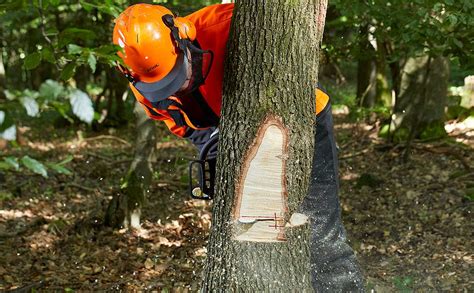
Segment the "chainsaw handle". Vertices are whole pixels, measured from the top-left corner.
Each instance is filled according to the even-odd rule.
[[[200,151],[199,155],[198,160],[192,160],[189,165],[189,193],[193,199],[203,199],[210,200],[214,194],[215,168],[216,162],[215,157],[208,156],[215,151],[217,147],[219,138],[218,132],[217,128],[206,142]],[[198,186],[193,186],[193,179],[195,179],[194,175],[193,170],[197,165],[198,175],[197,173]]]
[[[198,160],[192,160],[189,165],[189,193],[193,199],[209,200],[212,199],[214,185],[210,178],[206,180],[206,171],[209,172],[205,167],[206,161]],[[193,186],[193,177],[194,179],[193,169],[197,164],[198,170],[198,186]],[[209,183],[209,188],[208,186]]]

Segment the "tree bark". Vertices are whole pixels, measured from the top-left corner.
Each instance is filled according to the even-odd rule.
[[[393,107],[391,89],[390,90],[387,74],[387,68],[386,51],[384,47],[384,43],[377,39],[376,44],[377,42],[377,46],[376,71],[377,72],[376,79],[376,98],[375,96],[376,103],[386,107]]]
[[[0,49],[0,99],[1,99],[5,98],[4,90],[6,89],[6,85],[5,70],[3,60],[3,51],[4,50]]]
[[[213,222],[208,248],[208,257],[204,274],[203,291],[242,291],[246,292],[273,291],[311,291],[309,240],[310,231],[304,215],[298,214],[297,210],[307,192],[311,167],[314,142],[314,99],[318,65],[318,51],[322,36],[327,0],[307,0],[293,1],[277,0],[265,3],[243,0],[237,2],[232,21],[224,79],[224,89],[217,169],[217,183],[213,211]],[[270,183],[277,186],[266,189]],[[257,206],[247,204],[253,200]],[[263,152],[266,146],[271,150]]]
[[[369,39],[370,32],[369,31],[369,26],[365,26],[360,30],[361,37],[359,44],[359,52],[357,77],[357,99],[360,106],[368,108],[374,107],[376,102],[377,78],[376,50],[371,43]]]
[[[136,129],[135,152],[134,157],[124,181],[121,192],[113,197],[107,209],[105,218],[105,222],[108,226],[117,227],[127,227],[138,228],[140,224],[141,209],[146,199],[146,194],[152,178],[152,170],[151,161],[154,154],[156,143],[156,129],[154,121],[149,118],[139,103],[135,102]]]
[[[401,75],[400,92],[397,98],[392,121],[391,130],[399,133],[399,139],[404,140],[410,137],[419,137],[424,131],[433,126],[440,125],[444,119],[444,108],[446,104],[449,74],[449,65],[448,60],[444,57],[435,57],[423,56],[408,59],[403,68]]]

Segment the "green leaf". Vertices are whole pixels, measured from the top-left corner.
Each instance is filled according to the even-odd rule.
[[[80,54],[82,51],[82,47],[79,46],[75,44],[68,44],[67,49],[68,47],[68,53],[73,54]]]
[[[6,114],[5,112],[0,110],[0,125],[2,125],[5,120]]]
[[[73,156],[69,155],[63,160],[57,163],[49,163],[48,166],[49,167],[58,173],[68,175],[72,175],[73,173],[73,172],[65,167],[63,166],[73,160]]]
[[[96,54],[101,55],[114,55],[119,51],[123,51],[123,50],[119,45],[111,44],[106,44],[108,45],[103,45],[99,47],[94,50]]]
[[[453,38],[453,40],[454,44],[460,48],[463,48],[463,43],[457,39],[455,38]]]
[[[51,104],[56,111],[65,119],[70,123],[74,123],[74,120],[70,117],[68,113],[70,112],[71,108],[69,103],[65,103],[61,101],[52,101]]]
[[[44,165],[40,162],[28,156],[24,156],[21,160],[21,163],[27,168],[37,174],[39,174],[46,178],[48,177],[47,171]]]
[[[3,158],[3,161],[8,165],[16,170],[19,170],[19,163],[17,158],[15,157],[10,156],[8,157]]]
[[[55,64],[56,62],[56,60],[52,51],[50,48],[44,48],[41,52],[41,56],[43,61],[44,60],[50,63]]]
[[[0,162],[0,170],[10,170],[12,168],[11,165],[8,164],[8,163],[1,161]]]
[[[9,200],[13,198],[13,194],[11,192],[7,191],[0,191],[0,202],[2,201]]]
[[[38,116],[39,112],[39,106],[35,99],[31,97],[26,96],[20,99],[21,104],[24,106],[28,116],[33,117],[34,117]]]
[[[72,62],[68,64],[63,68],[60,78],[66,81],[70,79],[74,74],[75,72],[76,64]]]
[[[13,125],[14,125],[14,120],[11,114],[11,112],[7,113],[3,111],[0,110],[0,133],[1,133]]]
[[[451,24],[452,25],[456,25],[458,22],[458,20],[456,16],[454,15],[448,15],[447,18]]]
[[[60,0],[49,0],[50,5],[51,5],[55,7],[56,7],[60,4]]]
[[[41,97],[48,100],[54,100],[56,99],[63,93],[64,89],[63,85],[56,81],[49,79],[42,83],[39,90],[39,92]]]
[[[13,123],[13,125],[11,125],[7,128],[0,132],[0,138],[10,141],[12,141],[16,140],[16,127]],[[2,127],[3,129],[3,126]]]
[[[66,168],[61,165],[57,164],[49,164],[48,166],[52,169],[58,173],[67,175],[71,175],[74,174],[70,170]]]
[[[96,34],[94,31],[86,29],[76,28],[68,28],[64,30],[59,34],[59,39],[58,46],[61,47],[65,46],[74,42],[78,40],[92,40],[96,38]]]
[[[82,0],[80,0],[80,4],[84,9],[85,10],[88,12],[90,12],[95,6],[95,5],[88,3]]]
[[[24,65],[25,69],[30,70],[35,68],[40,64],[41,60],[41,54],[37,52],[27,55],[24,61]]]
[[[93,73],[94,73],[96,69],[96,65],[97,61],[95,56],[92,54],[90,54],[87,61]]]
[[[75,158],[71,155],[68,156],[63,160],[56,164],[59,165],[64,165],[72,161]]]
[[[73,113],[81,120],[89,124],[91,123],[94,117],[94,110],[92,102],[89,96],[85,93],[77,89],[76,89],[71,92],[70,97],[70,101]]]

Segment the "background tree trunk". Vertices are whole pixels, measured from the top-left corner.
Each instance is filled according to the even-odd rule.
[[[377,42],[377,46],[376,71],[377,72],[376,79],[376,98],[375,96],[376,103],[386,107],[393,107],[391,90],[389,84],[387,74],[387,68],[386,51],[384,47],[384,43],[377,39],[376,44]]]
[[[139,103],[135,102],[134,112],[136,117],[136,130],[135,151],[134,158],[125,179],[120,193],[114,196],[108,206],[105,218],[105,222],[108,226],[117,227],[129,227],[138,228],[140,225],[140,219],[141,209],[145,201],[145,197],[152,178],[152,169],[151,162],[154,152],[156,144],[156,127],[154,121],[149,118]]]
[[[391,130],[399,133],[401,139],[406,139],[407,136],[418,137],[426,130],[441,124],[444,119],[444,108],[446,104],[449,74],[449,64],[447,58],[443,57],[435,57],[424,56],[415,58],[409,58],[405,64],[401,73],[400,92],[395,105]]]
[[[5,70],[3,60],[3,52],[0,48],[0,99],[6,98],[5,97],[4,90],[6,89],[6,85]]]
[[[376,51],[369,39],[370,34],[369,30],[369,26],[362,27],[360,32],[361,36],[359,43],[359,53],[357,77],[357,95],[358,105],[369,108],[375,106],[377,90],[377,74]]]
[[[303,220],[297,224],[292,220],[302,200],[307,193],[313,153],[314,101],[318,62],[318,50],[322,35],[327,4],[325,0],[306,0],[294,1],[276,0],[266,5],[248,0],[243,0],[236,3],[229,41],[226,68],[217,171],[217,184],[213,210],[213,222],[208,248],[208,257],[205,270],[204,291],[243,291],[247,292],[272,291],[311,291],[309,225]],[[245,224],[240,221],[238,203],[244,200],[239,191],[247,180],[258,180],[263,188],[270,178],[246,178],[251,172],[245,172],[252,155],[259,146],[255,139],[265,121],[280,120],[282,133],[287,140],[286,151],[282,156],[271,159],[283,163],[283,211],[279,220],[265,218],[262,222],[256,221]],[[254,239],[244,241],[238,239],[240,231],[250,231],[256,224],[261,223],[280,229],[284,235],[277,240],[264,242]],[[269,171],[270,161],[267,166],[261,166],[262,174]]]

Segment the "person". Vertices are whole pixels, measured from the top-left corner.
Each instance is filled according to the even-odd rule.
[[[120,65],[119,68],[130,82],[130,88],[151,119],[163,121],[171,132],[180,137],[190,139],[200,150],[218,127],[221,108],[224,65],[226,48],[234,4],[218,4],[206,7],[185,17],[175,17],[170,10],[162,6],[146,4],[137,4],[129,7],[116,18],[112,41],[123,49],[118,54],[122,59],[125,66]],[[317,292],[342,292],[364,291],[361,273],[352,249],[347,243],[345,231],[340,216],[340,205],[338,197],[338,167],[336,146],[333,131],[333,123],[329,98],[320,88],[316,90],[316,126],[315,153],[309,191],[301,207],[302,212],[309,216],[312,229],[311,253],[312,281]]]

